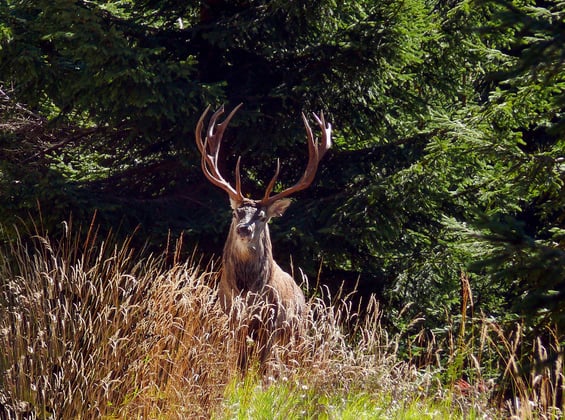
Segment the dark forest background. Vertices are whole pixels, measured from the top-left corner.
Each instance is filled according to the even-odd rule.
[[[333,287],[358,288],[361,296],[378,295],[388,327],[399,332],[413,327],[414,318],[430,333],[440,334],[442,326],[461,313],[462,281],[469,279],[473,309],[501,322],[518,320],[532,337],[556,333],[560,343],[564,343],[565,311],[565,3],[558,1],[433,0],[335,1],[36,0],[0,2],[0,201],[1,241],[9,242],[32,221],[53,236],[63,229],[65,219],[88,225],[95,214],[99,228],[128,236],[137,228],[133,243],[157,251],[165,249],[167,242],[182,235],[187,255],[195,249],[207,256],[220,255],[230,220],[227,196],[204,179],[194,138],[194,127],[204,108],[243,104],[226,133],[223,150],[224,174],[232,174],[238,155],[242,156],[245,193],[258,198],[271,178],[278,157],[282,163],[279,188],[293,184],[301,175],[307,160],[306,138],[299,113],[323,111],[334,128],[334,145],[322,162],[313,186],[298,194],[285,216],[271,226],[275,254],[282,267],[300,267],[312,279]]]

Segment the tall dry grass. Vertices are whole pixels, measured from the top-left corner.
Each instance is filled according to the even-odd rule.
[[[63,238],[55,241],[44,235],[25,236],[5,245],[0,254],[0,393],[0,418],[119,418],[133,416],[143,418],[206,418],[219,410],[226,386],[238,378],[237,362],[238,348],[237,335],[228,328],[228,319],[217,304],[215,291],[218,275],[215,264],[201,265],[195,258],[181,262],[178,252],[172,259],[136,251],[128,240],[118,244],[110,237],[99,239],[93,225],[84,236],[69,226]],[[306,338],[291,348],[275,348],[264,383],[282,378],[299,382],[307,379],[310,386],[333,390],[357,388],[389,388],[400,378],[414,377],[417,373],[395,360],[391,344],[379,325],[378,308],[372,301],[367,318],[352,329],[357,345],[351,346],[351,336],[344,332],[345,321],[351,325],[355,315],[349,306],[334,299],[335,305],[328,305],[328,297],[319,292],[309,303]]]
[[[45,235],[24,235],[0,248],[0,419],[36,418],[208,418],[220,415],[225,407],[225,392],[242,378],[237,368],[239,350],[238,333],[229,328],[228,318],[219,307],[216,297],[218,266],[214,261],[204,265],[195,255],[185,261],[180,258],[181,243],[170,253],[151,255],[135,249],[129,241],[118,243],[111,236],[99,239],[93,225],[83,234],[67,225],[66,234],[56,241]],[[380,311],[376,300],[368,301],[361,319],[346,296],[332,296],[323,288],[310,289],[304,338],[290,346],[274,348],[267,372],[260,381],[265,388],[281,382],[304,386],[320,395],[347,395],[357,393],[370,396],[372,401],[386,401],[384,412],[395,413],[396,407],[427,399],[450,399],[458,413],[481,413],[487,419],[496,412],[489,403],[496,387],[483,389],[478,385],[487,380],[480,358],[487,351],[508,348],[500,358],[510,361],[516,355],[515,336],[507,336],[485,321],[479,332],[480,347],[466,340],[465,325],[474,322],[472,315],[453,333],[450,364],[462,363],[461,358],[478,365],[467,389],[451,390],[440,383],[438,374],[447,368],[433,359],[438,351],[431,339],[429,346],[430,362],[421,369],[398,359],[399,337],[389,337],[380,324]],[[511,409],[506,412],[522,417],[535,413],[518,410],[519,401],[528,404],[535,396],[528,394],[510,402],[501,401]],[[543,373],[537,378],[536,393],[549,386]],[[554,416],[558,411],[546,407],[535,412]],[[509,378],[517,378],[509,361]],[[499,346],[503,339],[509,346]]]
[[[222,384],[229,380],[233,364],[231,346],[224,316],[214,304],[214,274],[201,271],[198,265],[187,262],[166,269],[163,257],[137,255],[128,241],[118,245],[110,237],[100,241],[92,228],[82,243],[68,228],[66,237],[57,243],[44,236],[35,236],[25,243],[21,239],[9,245],[0,256],[1,292],[0,346],[4,349],[0,363],[3,373],[0,379],[0,402],[4,417],[98,418],[102,416],[121,416],[130,413],[147,417],[205,413],[222,394]]]

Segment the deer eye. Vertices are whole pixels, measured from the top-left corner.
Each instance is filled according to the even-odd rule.
[[[266,214],[265,210],[260,210],[258,213],[258,217],[261,221],[265,221],[266,219]]]

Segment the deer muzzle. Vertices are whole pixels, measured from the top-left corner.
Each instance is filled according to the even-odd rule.
[[[253,227],[249,224],[245,223],[243,224],[239,224],[236,229],[236,231],[239,237],[243,239],[250,240],[252,239],[253,231]]]

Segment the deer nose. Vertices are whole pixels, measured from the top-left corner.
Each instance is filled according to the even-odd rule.
[[[243,225],[239,225],[237,228],[237,232],[239,236],[244,237],[246,237],[251,236],[252,232],[252,229],[250,225],[244,224]]]

